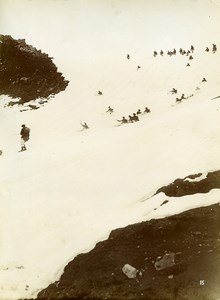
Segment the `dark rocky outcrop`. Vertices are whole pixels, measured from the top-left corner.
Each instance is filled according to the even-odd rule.
[[[186,195],[190,195],[198,193],[207,193],[211,190],[216,188],[220,189],[220,171],[218,170],[219,171],[209,172],[206,177],[206,178],[199,180],[199,177],[203,174],[201,173],[193,175],[190,175],[182,179],[177,179],[172,183],[159,189],[156,193],[156,194],[162,192],[166,194],[167,196],[172,197],[178,197]],[[197,177],[197,181],[189,181],[195,179],[196,179]]]
[[[20,101],[10,101],[8,105],[22,104],[38,98],[47,98],[64,90],[68,86],[68,81],[63,78],[62,73],[57,71],[57,68],[53,62],[51,57],[30,45],[26,44],[24,39],[15,40],[11,36],[5,35],[0,35],[0,95],[7,95],[12,98],[16,98]]]
[[[63,274],[60,279],[38,294],[39,299],[86,299],[136,300],[142,299],[167,300],[173,299],[184,300],[212,300],[220,298],[220,204],[190,210],[180,214],[161,219],[152,220],[114,230],[106,241],[99,242],[93,250],[88,253],[79,255],[66,266]],[[122,269],[127,263],[138,270],[137,275],[130,279],[123,273]]]

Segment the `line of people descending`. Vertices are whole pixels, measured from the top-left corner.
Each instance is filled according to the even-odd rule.
[[[192,54],[194,51],[194,46],[192,45],[191,44],[190,49],[185,50],[181,48],[180,47],[179,52],[182,56],[183,55],[189,56],[189,59],[192,60],[193,58]],[[177,53],[176,49],[174,47],[173,50],[169,50],[167,51],[167,55],[172,56],[172,55],[176,55]],[[164,55],[164,51],[163,50],[159,51],[161,52],[153,51],[153,56],[155,57],[160,54],[160,56],[163,56]],[[216,44],[212,44],[212,51],[214,54],[217,50],[217,48]],[[210,51],[210,48],[208,47],[206,47],[205,51],[208,52]]]
[[[152,111],[147,107],[146,106],[143,112],[144,113],[142,113],[140,109],[137,109],[139,110],[135,113],[132,113],[134,114],[128,116],[128,118],[126,118],[123,116],[121,120],[116,120],[121,123],[120,125],[122,124],[131,123],[139,121],[139,117],[141,114],[149,113]]]

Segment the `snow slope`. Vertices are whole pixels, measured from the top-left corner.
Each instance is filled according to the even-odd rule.
[[[36,111],[20,112],[21,107],[3,108],[6,99],[1,99],[1,123],[0,132],[3,155],[0,159],[1,232],[0,283],[0,299],[18,299],[22,297],[35,297],[38,291],[59,278],[65,265],[77,254],[88,251],[99,241],[107,238],[112,229],[148,219],[166,216],[192,208],[219,202],[220,190],[212,190],[207,194],[170,198],[168,205],[159,206],[167,198],[162,194],[151,197],[158,188],[178,178],[199,172],[203,173],[220,168],[219,148],[220,144],[219,99],[210,100],[220,94],[219,86],[220,70],[220,53],[205,53],[203,48],[219,41],[218,25],[220,12],[212,2],[202,0],[198,3],[189,1],[163,1],[154,2],[142,1],[128,1],[126,7],[123,1],[110,1],[104,4],[100,1],[46,1],[41,6],[35,1],[21,1],[16,2],[10,1],[3,6],[1,29],[3,34],[10,34],[15,38],[26,37],[27,42],[54,56],[54,61],[70,82],[67,90],[59,94],[48,104]],[[185,67],[189,59],[178,54],[174,57],[152,57],[153,50],[169,50],[190,47],[191,43],[195,46],[194,59],[189,67]],[[28,152],[18,153],[20,125],[24,123],[31,128],[31,138],[27,145]],[[151,113],[140,116],[140,122],[118,126],[117,120],[139,110],[143,110],[146,105],[151,109]],[[174,87],[178,89],[178,95],[195,95],[177,105],[173,94],[167,93]],[[82,132],[80,121],[89,123],[90,129]],[[109,105],[115,109],[112,115],[105,113]],[[191,30],[185,25],[186,19],[191,22]],[[207,78],[207,83],[200,83],[203,77]],[[203,20],[203,34],[199,24]],[[127,52],[131,55],[131,60],[126,59]],[[14,28],[10,22],[20,24]],[[102,96],[97,95],[98,90],[103,92]],[[142,68],[137,71],[137,64]]]

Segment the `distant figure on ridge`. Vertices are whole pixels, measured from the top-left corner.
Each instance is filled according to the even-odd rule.
[[[82,123],[81,122],[81,126],[84,128],[82,129],[89,129],[89,127],[86,122]]]
[[[98,91],[98,95],[102,95],[104,94],[100,91]]]
[[[213,45],[213,46],[212,50],[214,54],[217,50],[217,47],[214,43]]]
[[[132,123],[134,122],[132,121],[134,121],[132,116],[131,115],[127,116],[129,117],[129,122]]]
[[[19,151],[23,151],[27,150],[25,143],[29,140],[30,130],[24,123],[22,126],[21,132],[20,130],[21,140],[21,150]]]
[[[113,109],[109,106],[108,105],[108,110],[105,112],[109,112],[110,114],[113,113]]]

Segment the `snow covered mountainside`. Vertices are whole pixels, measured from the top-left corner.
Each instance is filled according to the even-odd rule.
[[[60,277],[66,264],[78,254],[91,250],[97,242],[106,239],[112,230],[138,222],[171,215],[196,207],[206,206],[220,201],[220,189],[213,189],[204,195],[196,194],[177,198],[171,197],[169,205],[160,206],[168,197],[162,193],[155,195],[157,190],[179,178],[201,173],[206,177],[207,172],[219,170],[220,124],[219,118],[220,94],[220,51],[212,53],[212,44],[219,46],[220,35],[219,30],[220,10],[213,2],[205,1],[147,1],[107,2],[97,1],[47,1],[41,6],[35,1],[20,0],[15,3],[9,0],[3,7],[2,13],[1,33],[11,35],[14,39],[25,38],[27,42],[53,57],[58,69],[70,81],[67,89],[59,94],[49,103],[37,110],[21,112],[23,106],[3,108],[7,98],[1,95],[0,130],[2,156],[0,158],[1,235],[0,252],[0,300],[36,297],[39,291]],[[25,124],[32,130],[26,151],[20,153],[20,124]],[[141,109],[142,113],[146,105],[152,112],[139,115],[140,121],[119,126],[119,120]],[[195,48],[191,62],[188,56],[179,54],[179,48],[188,50],[192,44]],[[165,55],[153,57],[153,50],[159,53],[163,49]],[[86,122],[90,128],[83,131],[80,122]],[[177,55],[168,56],[167,51],[177,49]],[[176,97],[180,98],[183,93],[186,99],[176,103]],[[109,105],[114,109],[112,114],[106,113]],[[169,93],[175,87],[178,94]],[[209,52],[204,51],[206,47],[210,48]]]

